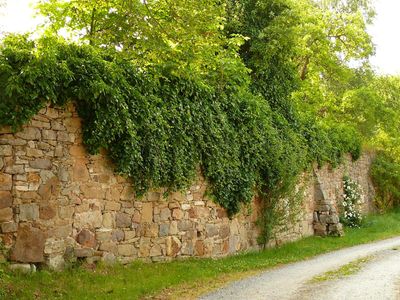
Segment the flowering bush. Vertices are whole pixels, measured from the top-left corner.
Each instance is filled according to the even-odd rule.
[[[343,207],[343,213],[341,217],[341,221],[345,226],[352,227],[360,227],[362,222],[361,208],[360,205],[362,204],[361,189],[358,183],[352,180],[346,175],[343,179],[344,189],[344,197],[342,205]]]

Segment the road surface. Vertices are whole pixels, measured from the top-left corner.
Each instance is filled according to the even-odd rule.
[[[287,265],[270,270],[253,277],[234,282],[223,288],[199,298],[204,300],[237,299],[266,299],[270,300],[281,299],[299,300],[308,299],[322,299],[327,300],[336,299],[345,300],[358,299],[372,299],[376,300],[393,299],[400,299],[400,237],[344,249],[326,254],[304,261]],[[311,281],[314,277],[336,269],[347,264],[367,256],[371,256],[367,263],[363,264],[360,270],[354,274],[316,283]]]

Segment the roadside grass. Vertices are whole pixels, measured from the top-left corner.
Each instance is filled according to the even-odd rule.
[[[339,238],[327,238],[311,237],[263,251],[246,253],[219,259],[192,259],[153,264],[138,262],[125,266],[120,265],[109,267],[99,265],[92,270],[83,266],[76,266],[59,273],[43,270],[27,275],[7,271],[6,265],[0,266],[0,299],[127,299],[150,298],[162,299],[171,298],[192,298],[211,289],[221,286],[230,281],[254,274],[259,271],[285,264],[306,259],[329,251],[400,235],[400,212],[393,212],[387,214],[367,217],[362,228],[358,229],[346,229],[346,236]]]
[[[341,278],[355,274],[361,270],[364,265],[373,259],[373,256],[368,256],[366,257],[360,258],[342,266],[340,268],[330,271],[324,273],[320,275],[318,275],[314,277],[310,280],[310,283],[316,283],[333,280]]]

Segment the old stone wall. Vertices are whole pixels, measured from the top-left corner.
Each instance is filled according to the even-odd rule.
[[[112,164],[108,161],[105,154],[88,155],[82,144],[81,121],[72,105],[63,109],[48,107],[42,110],[19,132],[13,133],[7,128],[0,129],[0,237],[4,248],[3,255],[12,262],[46,264],[52,268],[59,269],[69,262],[82,258],[90,262],[101,260],[107,262],[119,261],[126,263],[136,259],[157,261],[170,260],[179,257],[217,257],[258,248],[256,240],[258,233],[256,223],[258,208],[256,200],[232,219],[228,218],[225,210],[206,197],[205,192],[207,184],[200,175],[187,191],[173,193],[164,198],[164,190],[153,190],[141,198],[136,199],[129,180],[114,173]],[[334,215],[342,195],[342,177],[346,172],[362,185],[368,204],[374,195],[368,175],[372,155],[366,154],[358,162],[352,163],[349,158],[344,165],[334,171],[326,166],[305,177],[304,199],[301,213],[293,225],[282,227],[271,244],[277,244],[313,234],[320,214],[319,208],[329,202],[328,213]]]

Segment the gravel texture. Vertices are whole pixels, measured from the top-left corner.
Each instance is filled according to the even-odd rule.
[[[279,267],[262,273],[256,276],[234,282],[223,288],[201,297],[201,299],[299,299],[399,299],[398,287],[400,272],[400,250],[392,250],[400,246],[400,237],[344,249],[318,256],[312,259]],[[338,268],[355,260],[369,255],[374,255],[374,259],[368,263],[356,274],[343,278],[316,284],[308,282],[314,277]]]

